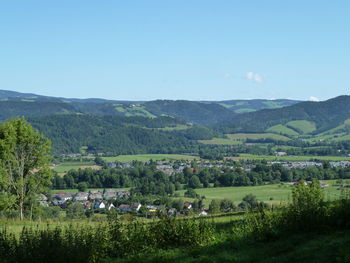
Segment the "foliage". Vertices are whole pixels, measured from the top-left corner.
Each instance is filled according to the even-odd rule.
[[[45,138],[28,123],[23,118],[19,118],[3,123],[0,127],[0,177],[0,190],[6,193],[8,200],[12,201],[10,195],[16,198],[15,203],[17,209],[18,209],[20,218],[23,220],[25,205],[33,199],[34,199],[36,194],[42,192],[49,186],[50,180],[50,172],[49,168],[50,162],[50,142]]]
[[[23,228],[18,238],[4,229],[0,233],[0,248],[1,260],[6,263],[19,262],[32,262],[33,258],[37,262],[100,262],[108,257],[115,258],[124,258],[146,252],[150,252],[155,250],[182,247],[197,247],[202,246],[213,240],[213,227],[208,221],[202,220],[166,218],[157,221],[145,223],[138,221],[133,221],[126,223],[122,223],[118,217],[110,220],[108,224],[101,224],[97,227],[93,228],[88,226],[72,226],[41,229]]]
[[[199,196],[194,189],[190,188],[186,190],[184,194],[185,197],[194,198],[199,198]]]

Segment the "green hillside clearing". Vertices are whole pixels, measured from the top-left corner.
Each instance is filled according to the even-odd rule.
[[[294,121],[291,121],[286,124],[287,127],[292,127],[290,128],[295,129],[299,131],[304,134],[307,134],[312,132],[316,130],[316,127],[314,123],[309,121],[303,120],[298,120]]]
[[[287,127],[281,124],[279,124],[274,126],[273,126],[267,129],[266,131],[269,132],[281,134],[289,136],[299,136],[299,133],[298,133],[294,130]]]
[[[291,140],[287,137],[282,135],[271,133],[238,133],[234,134],[227,134],[227,137],[234,140],[239,140],[244,141],[248,139],[256,140],[263,139],[271,139],[281,141],[286,141]]]

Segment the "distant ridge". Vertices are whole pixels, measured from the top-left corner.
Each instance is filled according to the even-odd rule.
[[[159,116],[165,115],[180,118],[190,123],[207,126],[216,124],[230,119],[238,113],[255,111],[267,108],[278,108],[287,106],[300,102],[291,100],[234,100],[206,102],[200,101],[176,100],[133,101],[117,100],[111,100],[96,98],[79,99],[44,96],[31,93],[23,93],[7,90],[0,90],[0,121],[19,116],[32,117],[60,114],[85,114],[101,116],[111,115],[122,116],[140,116],[153,118]]]

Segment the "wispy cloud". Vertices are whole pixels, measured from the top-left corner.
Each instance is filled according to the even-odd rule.
[[[229,73],[225,73],[224,76],[224,78],[232,78],[233,76],[233,74]]]
[[[310,96],[308,100],[311,101],[316,102],[320,101],[320,99],[316,97],[312,96]]]
[[[265,77],[264,75],[252,72],[247,72],[245,78],[246,76],[246,79],[257,83],[261,83],[265,82]]]

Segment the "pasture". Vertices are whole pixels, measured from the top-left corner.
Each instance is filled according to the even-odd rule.
[[[69,162],[64,162],[52,167],[53,170],[60,174],[64,174],[73,169],[76,170],[80,168],[81,169],[89,168],[94,169],[101,169],[101,167],[96,165],[95,162],[91,161],[71,161]]]
[[[281,124],[277,124],[279,125],[272,126],[265,131],[274,133],[283,134],[289,136],[297,136],[300,134],[298,133],[292,129],[289,128]]]
[[[277,184],[257,186],[247,186],[231,187],[227,187],[205,188],[195,189],[196,193],[201,196],[205,196],[206,198],[204,201],[206,207],[208,207],[212,199],[216,199],[217,200],[228,199],[232,201],[237,205],[242,201],[243,197],[249,194],[255,195],[259,201],[263,201],[270,204],[285,204],[291,200],[291,195],[292,183],[285,183],[283,184]],[[332,185],[333,181],[322,180],[330,185],[326,187],[325,186],[324,191],[326,199],[333,200],[340,196],[341,192],[337,186]],[[177,192],[183,200],[187,200],[189,201],[194,199],[184,197],[184,192],[187,190],[179,190]]]
[[[234,140],[239,140],[244,141],[248,139],[256,140],[263,139],[269,139],[281,141],[286,141],[291,140],[287,137],[282,135],[271,133],[238,133],[234,134],[226,134],[227,137]]]
[[[312,132],[316,130],[316,125],[312,122],[304,120],[298,120],[294,121],[291,121],[286,124],[287,126],[302,132],[303,134],[307,134]]]

